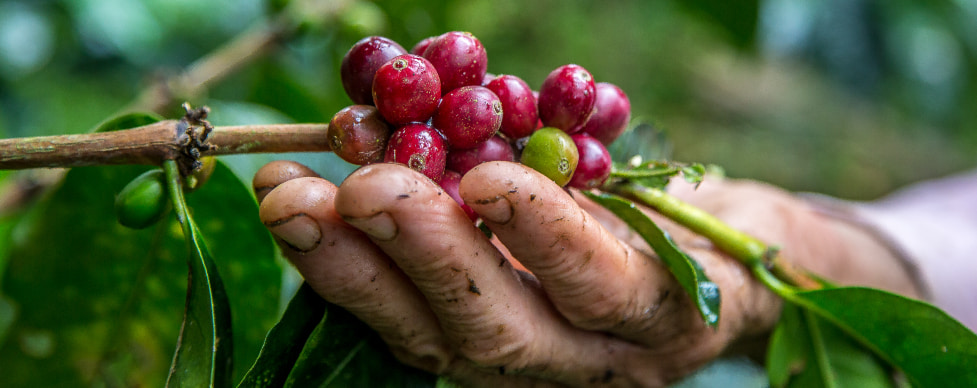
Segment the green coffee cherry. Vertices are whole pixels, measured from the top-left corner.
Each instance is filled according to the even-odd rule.
[[[207,182],[215,169],[217,162],[216,158],[212,156],[207,156],[199,159],[201,163],[201,167],[184,178],[184,189],[188,192],[192,192],[198,189]]]
[[[165,175],[162,170],[154,169],[142,174],[125,186],[117,196],[115,202],[115,213],[120,224],[133,229],[143,229],[157,222],[170,210],[171,206],[166,190]]]
[[[560,186],[564,186],[570,181],[577,166],[579,158],[578,150],[570,136],[562,130],[551,127],[544,127],[536,131],[531,135],[522,152],[521,163],[534,169],[551,179]]]

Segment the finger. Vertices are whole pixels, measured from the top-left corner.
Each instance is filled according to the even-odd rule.
[[[298,270],[313,289],[328,301],[346,309],[377,331],[398,358],[408,364],[436,373],[443,372],[454,358],[453,353],[444,341],[437,321],[421,294],[379,249],[362,233],[342,221],[333,206],[336,186],[320,178],[304,177],[286,181],[270,192],[260,206],[259,213],[262,221],[277,238],[286,257]]]
[[[557,309],[573,324],[584,329],[609,331],[625,338],[642,341],[649,341],[647,332],[659,322],[660,310],[678,308],[669,305],[683,297],[681,289],[661,264],[622,242],[603,227],[562,189],[534,170],[514,163],[485,163],[472,170],[462,179],[460,191],[462,196],[507,247],[539,280]]]
[[[319,175],[309,168],[297,162],[286,160],[279,160],[270,162],[261,167],[256,173],[252,182],[252,186],[259,203],[276,187],[286,181],[302,177],[319,177]]]
[[[580,330],[570,325],[554,310],[531,277],[525,277],[514,270],[480,230],[474,227],[461,208],[431,180],[403,166],[391,164],[375,164],[362,167],[345,179],[336,196],[336,210],[349,223],[368,233],[373,241],[389,255],[425,296],[439,320],[447,338],[461,354],[481,370],[507,374],[516,373],[555,379],[576,385],[584,384],[591,378],[603,376],[608,368],[613,368],[619,344],[605,334]]]

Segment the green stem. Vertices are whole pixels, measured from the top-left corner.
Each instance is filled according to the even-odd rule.
[[[179,167],[176,161],[171,159],[163,162],[163,167],[167,180],[167,186],[174,209],[176,215],[185,235],[190,239],[191,233],[190,226],[186,217],[187,211],[185,204],[183,189],[183,178],[180,173]]]
[[[789,284],[806,289],[817,289],[822,287],[820,283],[779,256],[776,249],[769,247],[761,241],[728,225],[710,214],[678,199],[657,188],[651,188],[627,181],[606,185],[605,190],[637,200],[669,218],[710,240],[717,247],[750,268],[762,267],[768,268],[778,277],[783,279]]]

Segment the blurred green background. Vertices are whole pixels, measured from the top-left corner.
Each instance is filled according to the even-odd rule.
[[[198,59],[273,18],[289,19],[301,26],[273,49],[192,96],[176,91],[163,114],[180,117],[180,101],[210,105],[214,124],[325,122],[350,102],[340,85],[339,64],[348,47],[365,36],[383,34],[409,48],[421,39],[451,30],[468,30],[481,39],[489,54],[489,72],[518,75],[537,88],[552,69],[567,63],[584,65],[598,80],[619,84],[630,96],[634,116],[664,133],[669,142],[642,145],[646,151],[666,150],[675,159],[722,165],[729,176],[764,180],[795,191],[815,191],[850,199],[874,199],[910,182],[974,168],[977,164],[977,0],[721,0],[673,1],[605,0],[604,1],[439,0],[425,2],[328,0],[0,0],[0,138],[88,132],[98,123],[131,105],[154,82],[179,74]],[[8,290],[19,287],[37,298],[0,299],[0,346],[6,334],[15,334],[18,305],[46,317],[67,313],[31,288],[75,294],[76,289],[56,285],[71,281],[113,283],[94,275],[102,274],[102,248],[95,249],[86,272],[69,270],[59,260],[81,261],[78,246],[65,236],[93,241],[121,251],[110,258],[124,264],[103,275],[130,280],[139,262],[130,263],[152,235],[125,234],[94,202],[109,206],[114,187],[85,199],[66,189],[84,187],[86,182],[65,183],[45,217],[56,222],[59,244],[50,244],[49,230],[23,236],[39,213],[28,213],[17,227],[22,210],[9,210],[11,186],[21,174],[0,171],[0,280],[6,270]],[[96,371],[88,364],[60,366],[97,386],[158,385],[172,350],[178,322],[156,319],[132,331],[151,341],[154,359],[134,352],[115,355],[119,371]],[[234,298],[233,301],[274,311],[279,299],[287,299],[296,279],[283,277],[280,295],[277,268],[250,284],[241,270],[262,267],[252,264],[226,271],[230,291],[251,290],[255,299]],[[268,159],[296,158],[322,174],[340,181],[353,167],[330,154],[247,155],[222,158],[244,182]],[[753,363],[737,358],[711,367],[686,381],[687,386],[725,384],[762,385],[763,375]],[[184,276],[180,254],[154,264],[170,270],[166,288],[145,282],[175,303],[160,304],[168,320],[180,316]],[[46,355],[27,350],[51,349],[48,332],[27,332],[5,337],[42,361]],[[139,168],[90,169],[77,175],[122,186]],[[33,255],[6,258],[7,245],[64,249],[66,257],[48,254],[42,267]],[[273,313],[249,321],[249,339],[234,346],[251,351],[274,320]],[[245,187],[207,186],[213,197],[248,196]],[[219,263],[234,263],[219,253],[220,244],[242,246],[231,237],[211,236]],[[99,305],[103,315],[92,315],[97,328],[116,318],[117,309]],[[33,284],[24,274],[62,274],[66,277]],[[40,361],[23,375],[54,369]],[[103,376],[127,375],[120,385]],[[153,306],[141,298],[135,307]],[[89,329],[75,333],[89,340]],[[241,223],[264,231],[257,223]]]
[[[549,71],[565,63],[583,64],[600,81],[616,82],[629,94],[635,116],[649,122],[669,136],[673,159],[717,163],[731,176],[761,179],[793,190],[814,191],[855,199],[873,199],[908,182],[965,169],[977,164],[977,126],[977,0],[952,0],[925,2],[852,0],[544,1],[499,0],[342,2],[344,9],[336,19],[318,18],[314,8],[335,1],[304,0],[304,31],[282,43],[279,49],[227,77],[202,95],[187,96],[194,105],[210,104],[217,124],[278,121],[323,122],[349,102],[337,77],[340,58],[357,39],[381,33],[409,48],[420,39],[450,30],[467,30],[479,37],[489,52],[489,72],[517,74],[536,88]],[[286,0],[144,0],[79,0],[7,1],[0,2],[0,136],[8,137],[83,132],[125,106],[155,78],[173,74],[282,7]],[[304,159],[325,171],[334,158]]]

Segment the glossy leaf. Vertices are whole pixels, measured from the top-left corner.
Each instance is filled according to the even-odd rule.
[[[233,363],[230,307],[226,292],[213,260],[199,229],[192,219],[183,194],[183,181],[175,161],[170,160],[163,165],[168,179],[168,189],[174,210],[181,225],[187,243],[189,268],[186,307],[175,354],[166,385],[170,387],[184,387],[227,386],[230,382]]]
[[[69,171],[62,183],[34,206],[10,231],[9,262],[3,273],[2,292],[16,309],[16,315],[9,328],[6,341],[0,343],[0,387],[75,386],[162,386],[174,353],[185,304],[187,281],[187,245],[173,216],[168,217],[155,226],[138,231],[119,226],[113,213],[114,196],[123,186],[148,168],[143,166],[79,167]],[[186,198],[219,266],[233,310],[235,364],[246,367],[255,359],[267,331],[274,325],[279,311],[281,268],[274,260],[274,244],[263,225],[257,221],[257,207],[249,189],[223,165],[218,165],[209,183]],[[236,373],[243,376],[245,368],[237,368]]]
[[[777,388],[786,386],[792,375],[801,371],[805,367],[807,348],[805,338],[805,326],[800,310],[796,305],[785,303],[776,327],[770,337],[766,359],[766,368],[769,381],[771,386]]]
[[[324,316],[326,303],[307,283],[303,283],[289,303],[281,319],[269,332],[259,355],[257,359],[238,386],[243,387],[280,387],[284,384],[310,335]]]
[[[133,128],[150,124],[163,120],[163,117],[151,112],[133,112],[131,113],[126,113],[107,119],[96,126],[93,132],[105,132]]]
[[[608,209],[624,221],[644,239],[658,255],[688,294],[694,300],[705,323],[710,326],[714,327],[719,323],[720,305],[720,291],[717,285],[706,276],[698,263],[678,248],[670,238],[645,214],[631,202],[620,197],[609,194],[596,194],[589,192],[582,192],[589,198]]]
[[[887,388],[893,386],[893,382],[884,362],[836,327],[810,311],[789,303],[784,306],[784,311],[772,338],[767,360],[768,375],[772,387],[836,387]]]
[[[285,387],[433,387],[438,379],[434,375],[400,364],[390,353],[377,334],[349,313],[335,305],[328,305],[325,316],[311,335],[286,382]]]
[[[952,387],[977,386],[977,335],[941,310],[926,303],[875,289],[856,287],[844,287],[811,291],[799,292],[788,298],[847,333],[881,357],[904,372],[912,385],[919,387]]]

